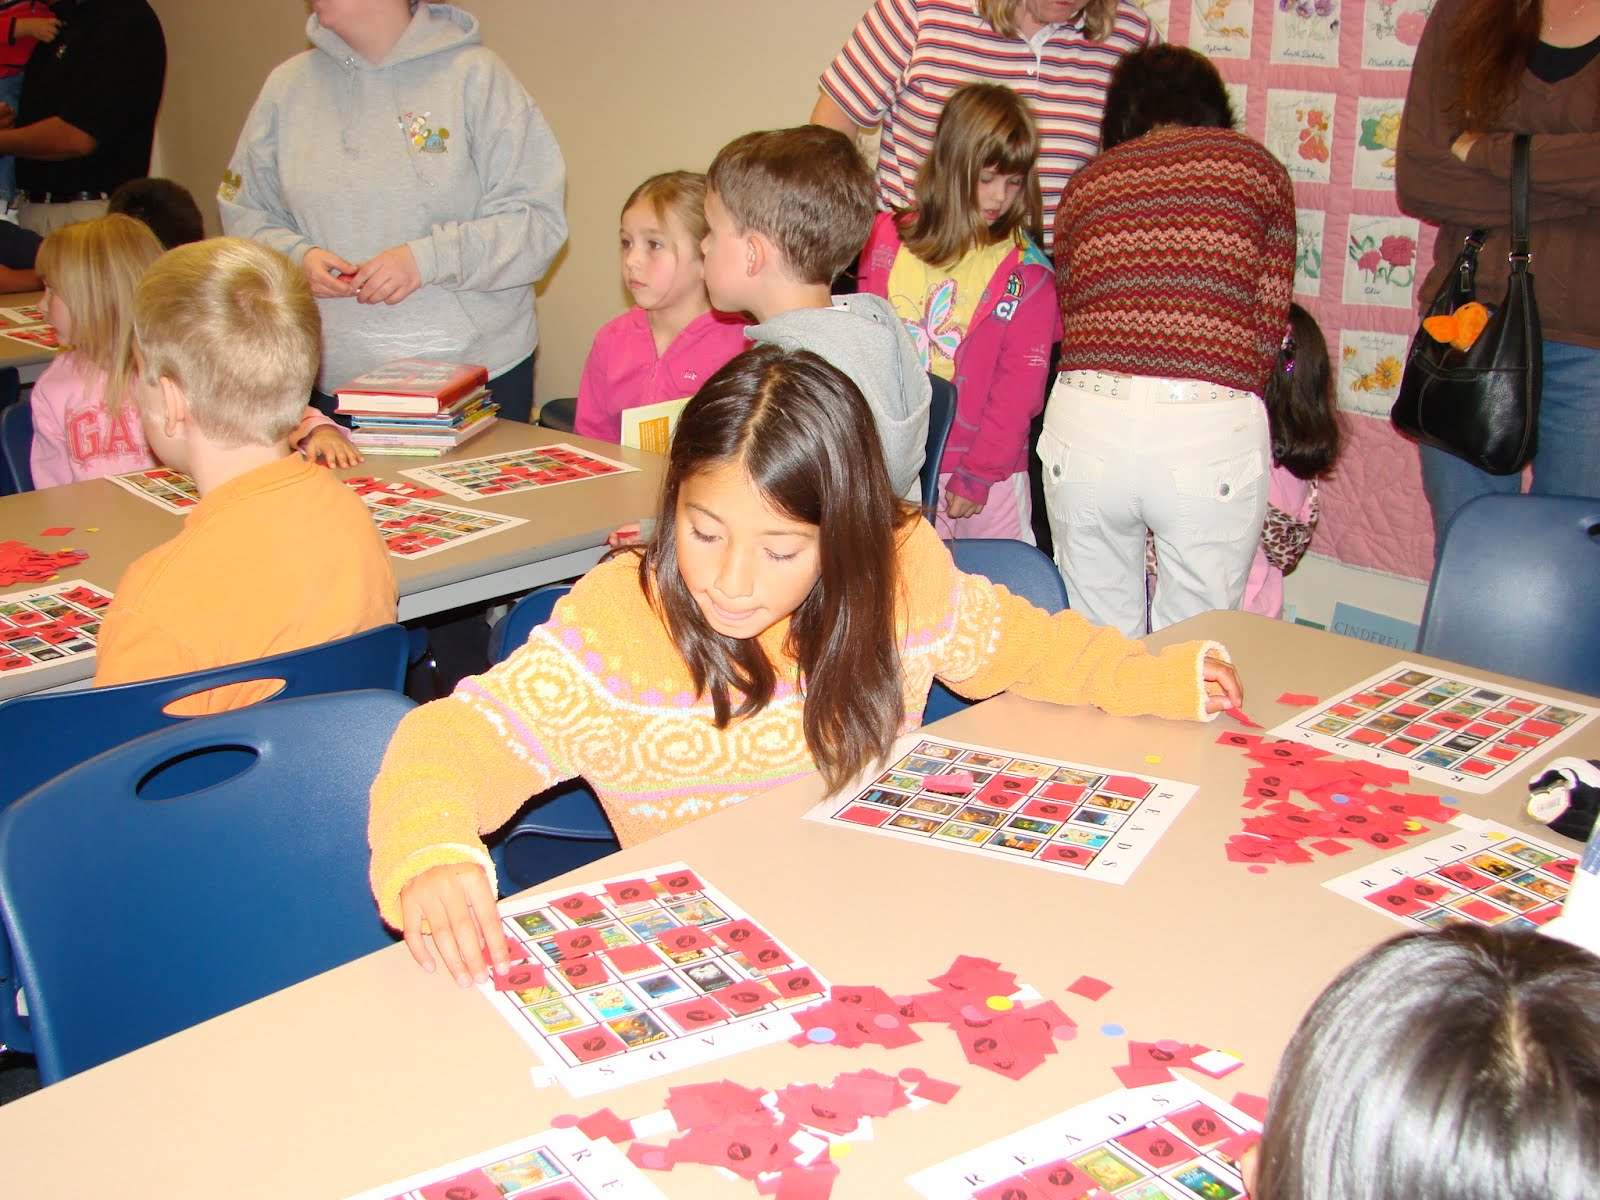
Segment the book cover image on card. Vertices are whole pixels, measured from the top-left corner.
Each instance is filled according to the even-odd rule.
[[[335,389],[339,412],[438,412],[488,383],[487,369],[482,365],[418,359],[402,359],[390,362],[360,375]]]

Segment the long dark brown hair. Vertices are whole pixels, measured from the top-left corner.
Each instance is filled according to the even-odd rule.
[[[761,711],[773,698],[777,676],[759,640],[722,636],[708,624],[678,569],[675,516],[682,487],[695,473],[738,462],[768,504],[791,519],[817,527],[821,577],[792,617],[785,650],[799,662],[805,741],[831,793],[888,751],[904,715],[900,658],[894,634],[899,583],[895,563],[899,534],[920,512],[894,496],[870,409],[849,378],[814,354],[762,343],[740,354],[713,375],[684,409],[672,442],[659,519],[639,564],[640,578],[690,670],[697,694],[710,697],[717,727]]]
[[[1313,480],[1330,472],[1342,449],[1341,429],[1332,403],[1333,381],[1325,338],[1313,315],[1297,303],[1291,303],[1288,331],[1278,355],[1264,396],[1274,463],[1302,480]]]
[[[1471,0],[1457,25],[1450,43],[1450,61],[1461,66],[1460,94],[1452,98],[1466,129],[1483,130],[1501,113],[1517,91],[1519,79],[1539,41],[1542,24],[1542,0]]]
[[[903,244],[914,257],[936,266],[951,266],[973,249],[1012,237],[1020,229],[1039,239],[1042,207],[1037,169],[1039,134],[1027,101],[1006,85],[969,84],[958,89],[948,100],[939,119],[930,153],[916,176],[914,208],[896,214]],[[976,205],[980,173],[985,169],[1023,176],[1023,185],[1013,205],[992,223],[985,223]]]

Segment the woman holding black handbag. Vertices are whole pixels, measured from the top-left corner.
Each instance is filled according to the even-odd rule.
[[[1489,231],[1478,261],[1477,296],[1499,300],[1507,285],[1513,138],[1530,133],[1531,267],[1537,278],[1538,311],[1543,335],[1543,380],[1532,490],[1550,494],[1600,496],[1600,227],[1600,0],[1438,0],[1418,47],[1400,133],[1397,190],[1402,210],[1440,225],[1432,267],[1418,294],[1425,310],[1446,283],[1465,236],[1475,228]],[[1521,474],[1494,476],[1426,444],[1419,451],[1437,541],[1455,510],[1481,494],[1519,491]]]

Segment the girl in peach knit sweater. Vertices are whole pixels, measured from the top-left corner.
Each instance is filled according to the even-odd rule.
[[[849,379],[815,355],[761,344],[736,357],[705,384],[684,411],[673,442],[657,530],[645,546],[621,553],[585,576],[513,657],[402,721],[371,792],[372,885],[382,911],[426,971],[441,962],[464,987],[506,961],[505,939],[498,935],[492,865],[479,838],[510,819],[530,795],[581,774],[595,790],[624,846],[817,770],[836,792],[918,724],[935,675],[966,696],[985,697],[1004,690],[1061,703],[1094,704],[1114,714],[1203,719],[1241,700],[1240,685],[1221,645],[1193,641],[1153,655],[1141,644],[1070,612],[1048,615],[979,577],[959,573],[931,526],[891,490],[870,411]]]

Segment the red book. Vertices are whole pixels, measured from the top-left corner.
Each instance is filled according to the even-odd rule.
[[[487,384],[487,369],[481,365],[428,360],[404,359],[390,362],[356,377],[334,390],[338,400],[337,411],[343,413],[388,413],[433,414],[448,408],[463,397]]]

